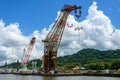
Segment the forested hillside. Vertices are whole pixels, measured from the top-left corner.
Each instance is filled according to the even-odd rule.
[[[71,68],[77,65],[80,66],[86,67],[92,69],[97,69],[95,68],[104,69],[109,69],[107,68],[112,69],[116,69],[120,67],[120,51],[119,49],[115,50],[99,51],[101,50],[93,49],[83,49],[79,51],[78,52],[73,54],[74,55],[69,55],[61,57],[58,58],[58,65],[61,66],[65,66],[64,64],[68,65],[65,67],[68,68],[66,67]]]
[[[63,69],[71,69],[76,66],[84,67],[88,69],[118,69],[120,66],[120,49],[114,50],[101,51],[96,49],[83,49],[77,52],[72,55],[67,55],[62,57],[58,57],[57,60],[57,62],[58,68],[65,70]],[[36,59],[36,60],[31,61],[28,63],[28,67],[31,68],[32,64],[32,62],[38,61],[37,62],[37,67],[40,67],[42,62],[41,61],[40,59]],[[11,63],[13,64],[9,64],[8,67],[16,68],[17,67],[16,63]]]

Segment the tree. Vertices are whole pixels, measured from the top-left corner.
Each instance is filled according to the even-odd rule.
[[[116,69],[120,68],[120,60],[114,60],[111,65],[111,69]]]

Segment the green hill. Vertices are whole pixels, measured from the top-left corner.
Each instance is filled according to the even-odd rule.
[[[120,49],[114,50],[110,50],[102,51],[95,49],[83,49],[79,51],[78,52],[73,54],[74,55],[67,55],[62,57],[58,57],[57,60],[57,64],[59,68],[64,70],[65,69],[71,69],[76,66],[80,66],[91,69],[118,69],[120,66]],[[37,67],[40,67],[42,62],[41,61],[40,59],[35,59],[37,60],[33,60],[33,61],[37,61]],[[14,64],[12,63],[13,64],[9,64],[8,67],[10,67],[15,68],[16,66],[15,62]],[[31,68],[32,64],[32,62],[31,60],[28,64],[28,67]]]
[[[78,52],[73,54],[74,55],[69,55],[61,57],[58,57],[58,66],[65,66],[64,64],[68,65],[65,67],[67,68],[71,68],[77,65],[79,66],[83,66],[91,69],[97,69],[99,67],[100,67],[99,69],[106,69],[110,68],[112,69],[116,69],[120,67],[120,51],[119,49],[115,50],[99,51],[101,50],[93,49],[83,49],[79,51]]]
[[[80,62],[82,64],[87,64],[92,62],[101,61],[110,62],[116,59],[120,59],[120,50],[112,50],[102,51],[95,49],[83,49],[79,51],[78,52],[73,54],[74,55],[69,55],[61,57],[58,57],[58,62],[65,62],[63,63],[68,62]]]

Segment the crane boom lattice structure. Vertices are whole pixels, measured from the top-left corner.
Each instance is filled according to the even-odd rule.
[[[24,54],[22,64],[23,68],[26,68],[26,66],[28,62],[29,58],[33,48],[35,41],[35,39],[37,38],[33,37],[28,45],[24,50]]]
[[[81,11],[78,13],[80,13],[78,16],[76,13],[78,12],[76,11],[77,9],[81,10],[81,7],[82,6],[75,6],[77,5],[73,6],[69,5],[64,5],[64,6],[59,15],[56,21],[55,22],[55,23],[52,27],[50,31],[45,39],[44,41],[43,39],[44,45],[44,53],[42,62],[43,64],[42,63],[44,73],[49,73],[51,71],[55,71],[56,67],[56,63],[57,53],[58,48],[60,44],[61,39],[63,34],[67,19],[71,11],[73,10],[75,11],[75,16],[79,18],[81,15]]]

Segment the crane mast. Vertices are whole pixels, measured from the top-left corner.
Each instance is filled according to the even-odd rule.
[[[79,6],[73,5],[75,6],[68,5],[64,5],[63,9],[61,10],[59,15],[57,19],[52,27],[50,31],[46,37],[44,41],[43,39],[44,45],[44,54],[42,60],[42,65],[44,73],[49,73],[51,71],[55,71],[56,69],[56,65],[57,51],[59,47],[61,40],[63,34],[67,19],[69,15],[72,10],[75,10],[75,14],[76,12],[77,9],[81,9],[81,6]],[[81,16],[81,10],[80,13],[79,11],[80,15],[74,14],[76,15],[75,16],[79,18]]]
[[[26,66],[28,62],[29,58],[33,48],[35,41],[35,39],[37,38],[33,37],[28,45],[24,50],[24,54],[22,63],[23,69],[24,69],[28,68]]]

